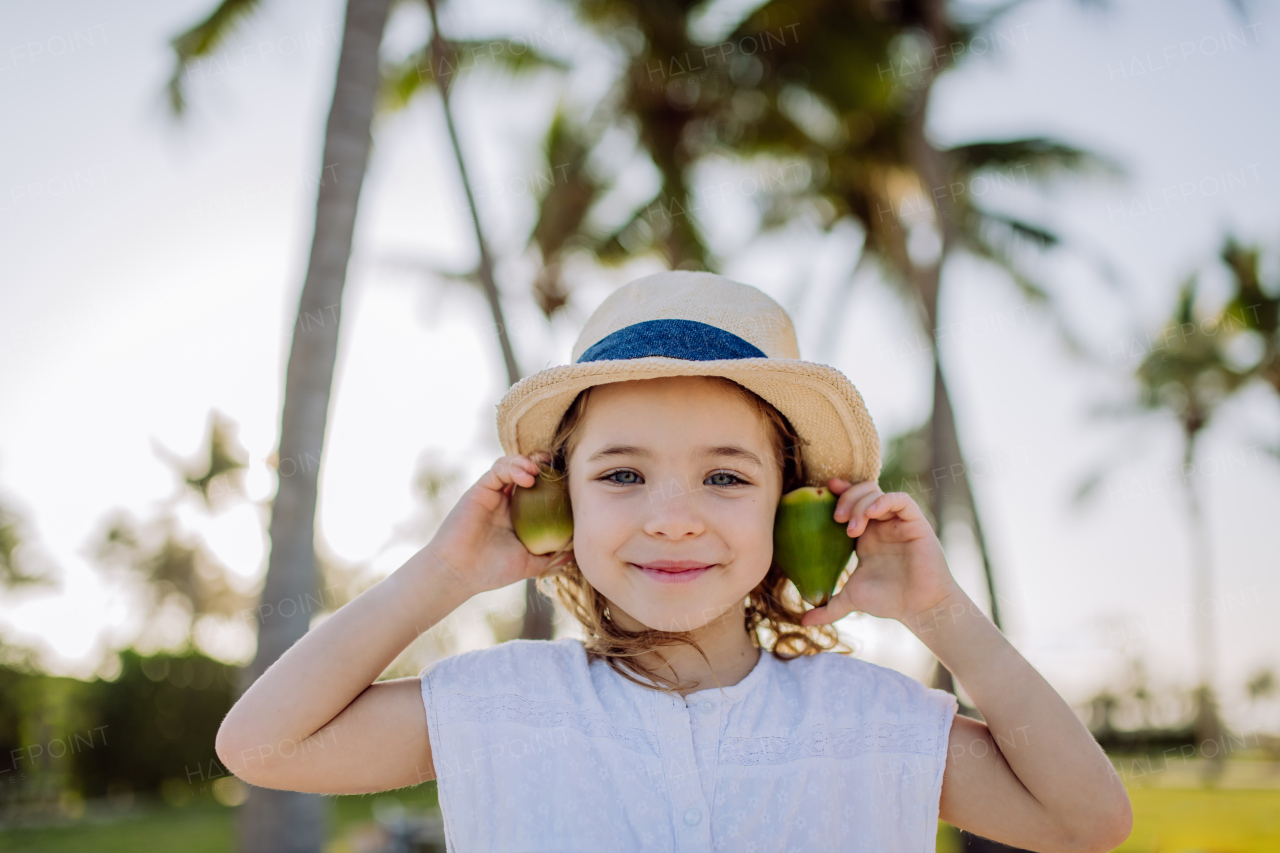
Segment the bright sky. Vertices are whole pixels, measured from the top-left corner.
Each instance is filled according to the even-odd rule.
[[[144,517],[175,487],[152,444],[188,455],[200,446],[213,407],[235,420],[254,462],[249,487],[261,499],[275,488],[264,461],[276,444],[283,370],[311,229],[323,123],[330,98],[343,6],[334,0],[269,2],[217,65],[206,65],[189,93],[193,112],[180,124],[166,116],[161,92],[170,69],[167,39],[206,13],[210,2],[99,4],[59,0],[0,11],[0,93],[7,121],[0,164],[0,351],[0,494],[29,520],[33,548],[60,568],[61,588],[0,598],[0,628],[10,640],[36,644],[58,670],[86,674],[107,645],[130,640],[138,625],[132,602],[97,576],[83,552],[103,516],[116,507]],[[1111,426],[1088,417],[1090,406],[1123,393],[1123,370],[1143,353],[1129,331],[1156,332],[1175,284],[1202,267],[1211,286],[1223,280],[1211,264],[1226,230],[1268,247],[1273,281],[1280,242],[1276,141],[1280,136],[1280,16],[1273,5],[1253,4],[1243,20],[1224,2],[1142,0],[1097,13],[1065,0],[1036,0],[1001,25],[1003,38],[968,47],[976,57],[937,86],[930,123],[940,141],[1053,134],[1111,156],[1129,170],[1123,183],[1080,183],[1047,196],[1006,191],[1000,202],[1061,230],[1081,253],[1042,266],[1070,324],[1110,362],[1111,372],[1071,360],[1047,321],[998,274],[961,259],[948,269],[944,353],[1001,590],[1007,635],[1071,702],[1123,681],[1129,653],[1143,658],[1158,686],[1191,684],[1191,571],[1185,507],[1167,472],[1180,458],[1171,423]],[[464,271],[475,258],[437,99],[429,96],[378,125],[343,310],[341,347],[325,453],[320,509],[322,534],[337,554],[387,574],[422,543],[396,532],[420,511],[411,489],[415,463],[427,453],[471,482],[499,452],[492,416],[505,379],[480,296],[429,278],[418,265]],[[827,309],[857,254],[857,235],[843,229],[823,240],[801,233],[746,242],[746,196],[708,205],[727,274],[760,287],[794,309],[804,357],[834,363],[858,385],[883,436],[917,425],[927,414],[928,357],[895,297],[874,281],[859,282],[842,316]],[[1210,429],[1199,468],[1212,540],[1219,677],[1232,722],[1244,728],[1257,716],[1238,700],[1246,677],[1280,662],[1280,575],[1272,525],[1280,502],[1280,466],[1258,447],[1280,435],[1280,406],[1262,394],[1238,402]],[[461,137],[478,184],[521,365],[526,372],[565,362],[581,322],[615,285],[651,270],[644,265],[583,284],[554,328],[541,322],[527,292],[532,268],[521,256],[535,201],[518,187],[539,169],[537,147],[562,84],[550,76],[510,82],[482,70],[460,83],[456,100]],[[564,9],[512,5],[478,20],[445,19],[456,30],[558,38],[582,70],[567,84],[582,98],[599,86],[604,58],[574,35]],[[204,525],[205,538],[234,571],[250,580],[265,567],[256,518],[245,508]],[[925,651],[900,625],[856,616],[843,626],[870,658],[924,677]],[[1115,471],[1096,503],[1075,512],[1068,497],[1085,474],[1103,463]],[[977,599],[984,593],[965,542],[946,537],[955,573]],[[408,12],[393,20],[389,46],[410,46],[426,24]],[[1085,255],[1113,264],[1119,286],[1110,290]]]

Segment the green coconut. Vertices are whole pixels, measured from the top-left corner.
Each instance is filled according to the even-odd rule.
[[[822,606],[831,598],[838,580],[854,551],[856,540],[848,535],[846,524],[836,521],[833,516],[838,497],[828,488],[808,486],[793,490],[782,497],[776,512],[774,530],[774,560],[797,588],[802,598],[815,606]]]
[[[556,552],[569,543],[573,534],[573,523],[566,476],[541,466],[532,488],[514,487],[511,497],[510,514],[515,535],[533,555],[544,555]]]

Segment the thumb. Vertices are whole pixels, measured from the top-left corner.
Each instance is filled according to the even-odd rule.
[[[564,551],[545,555],[530,555],[529,559],[533,577],[547,577],[559,574],[574,561],[574,553],[571,547],[566,547]]]
[[[829,616],[829,611],[826,605],[812,608],[804,613],[801,618],[800,623],[802,627],[811,627],[828,624],[832,621]]]

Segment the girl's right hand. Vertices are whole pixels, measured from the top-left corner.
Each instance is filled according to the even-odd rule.
[[[531,554],[515,535],[510,516],[510,496],[515,486],[531,488],[538,468],[535,458],[548,460],[546,453],[533,456],[504,455],[462,496],[446,517],[427,548],[445,567],[460,585],[472,595],[536,576],[566,561],[564,556]]]

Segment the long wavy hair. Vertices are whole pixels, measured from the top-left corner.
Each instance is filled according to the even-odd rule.
[[[671,669],[660,649],[665,646],[690,645],[707,659],[691,632],[648,629],[629,632],[612,619],[606,598],[588,582],[570,553],[572,542],[562,550],[561,569],[538,578],[539,589],[555,598],[578,620],[584,631],[584,645],[589,657],[602,658],[621,675],[638,684],[674,694],[693,688],[696,683],[670,678],[640,662],[651,653]],[[852,654],[832,625],[803,626],[799,623],[805,608],[796,588],[773,561],[763,579],[746,597],[744,627],[754,645],[785,660],[827,651]],[[805,485],[799,437],[785,416],[764,399],[742,385],[722,377],[707,377],[742,397],[762,420],[773,439],[774,458],[781,464],[783,494]],[[559,423],[550,447],[549,475],[568,476],[568,457],[586,413],[591,387],[579,393]]]

